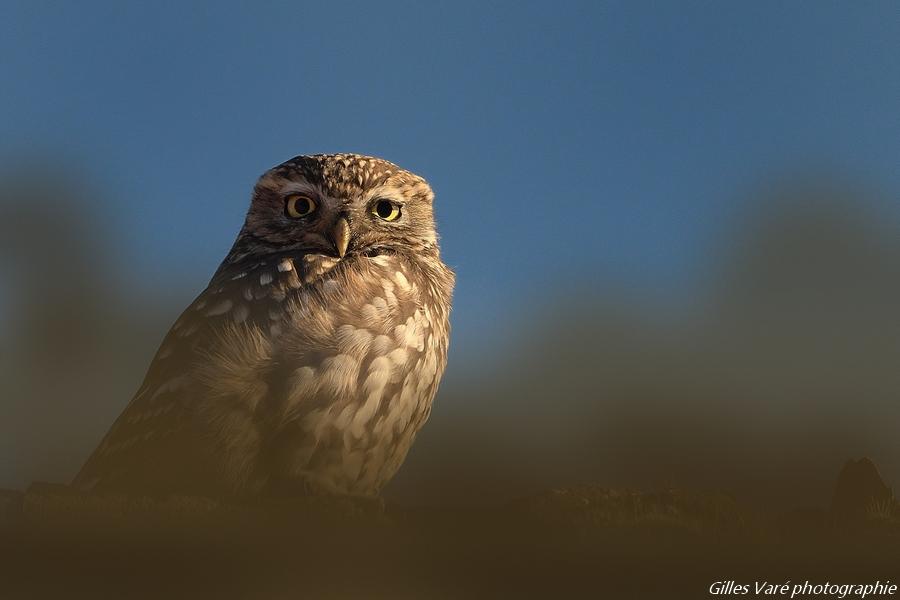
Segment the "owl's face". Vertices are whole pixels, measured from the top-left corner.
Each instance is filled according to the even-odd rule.
[[[433,193],[424,179],[381,159],[351,154],[297,156],[262,175],[256,186],[241,237],[255,254],[299,250],[339,257],[406,251],[418,252],[436,248],[436,235],[433,214]]]

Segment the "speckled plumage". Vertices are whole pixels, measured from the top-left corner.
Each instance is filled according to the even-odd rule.
[[[433,195],[426,181],[382,159],[347,154],[300,156],[269,170],[257,183],[244,225],[234,245],[209,284],[172,327],[151,364],[143,385],[75,479],[75,486],[96,491],[149,494],[255,495],[312,492],[373,496],[397,472],[420,427],[424,424],[446,363],[453,274],[440,260],[432,209]],[[307,218],[293,219],[284,213],[285,199],[295,193],[315,198],[319,208]],[[385,222],[371,208],[386,199],[402,210],[395,222]],[[342,219],[349,232],[344,255],[336,237]]]

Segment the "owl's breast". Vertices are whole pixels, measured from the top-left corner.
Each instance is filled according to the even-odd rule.
[[[295,477],[306,478],[335,493],[374,494],[398,470],[419,428],[429,416],[431,403],[446,362],[447,344],[446,310],[432,293],[429,282],[420,278],[414,266],[398,256],[363,257],[335,265],[312,283],[286,299],[278,333],[277,345],[283,370],[284,401],[280,413],[280,425],[292,449],[288,463]]]

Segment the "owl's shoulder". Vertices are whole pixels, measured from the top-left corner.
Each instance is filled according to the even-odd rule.
[[[343,260],[320,254],[300,254],[242,263],[218,272],[209,285],[184,311],[171,328],[152,362],[142,390],[151,393],[190,372],[203,374],[212,366],[233,371],[243,364],[257,369],[266,361],[274,360],[286,347],[294,353],[309,354],[331,347],[336,335],[352,326],[379,335],[393,335],[398,326],[406,326],[413,321],[425,323],[440,337],[446,337],[453,274],[440,263],[432,264],[419,258],[390,253]],[[202,380],[213,380],[217,374],[212,373]]]

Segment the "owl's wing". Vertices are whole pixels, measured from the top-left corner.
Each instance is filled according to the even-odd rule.
[[[280,305],[291,292],[301,289],[314,271],[303,261],[281,260],[271,264],[259,263],[218,273],[209,286],[182,314],[169,331],[150,365],[143,384],[75,478],[73,485],[85,490],[116,493],[162,495],[170,493],[209,495],[220,495],[234,490],[223,489],[222,457],[215,441],[225,435],[235,438],[253,436],[252,430],[231,431],[240,421],[227,419],[232,412],[253,409],[267,393],[266,376],[270,358],[267,346],[277,325]],[[238,468],[233,477],[242,476]]]

